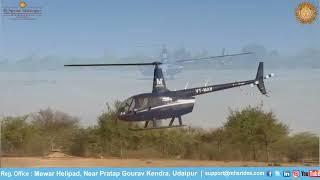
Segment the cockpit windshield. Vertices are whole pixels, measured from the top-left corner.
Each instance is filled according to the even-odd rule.
[[[130,98],[126,100],[122,103],[121,108],[121,112],[127,112],[132,111],[134,106],[135,106],[135,102],[133,98]]]
[[[132,97],[128,99],[123,102],[121,108],[121,112],[132,112],[134,111],[141,110],[149,108],[150,104],[150,101],[148,97],[141,97],[137,96],[139,97]]]

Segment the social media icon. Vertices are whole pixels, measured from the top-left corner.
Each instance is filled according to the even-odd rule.
[[[283,177],[290,177],[290,171],[283,171]]]
[[[272,171],[267,171],[266,175],[267,173],[267,176],[271,177],[272,175]]]
[[[275,171],[274,175],[275,173],[275,176],[281,176],[281,175],[280,171]]]
[[[316,177],[320,177],[320,176],[318,176],[318,170],[309,170],[309,177]]]
[[[309,172],[307,171],[301,171],[301,176],[309,176]]]
[[[292,172],[292,176],[295,177],[300,177],[300,171],[298,170],[293,170]]]

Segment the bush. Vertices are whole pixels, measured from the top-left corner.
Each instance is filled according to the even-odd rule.
[[[106,157],[110,156],[124,158],[163,158],[186,159],[219,160],[245,160],[268,161],[275,161],[279,162],[286,161],[319,160],[319,137],[313,134],[307,133],[300,133],[292,135],[288,135],[288,127],[277,119],[273,112],[266,112],[262,110],[262,106],[244,108],[243,110],[231,110],[226,122],[222,127],[208,130],[194,128],[176,129],[167,129],[144,131],[132,131],[128,128],[134,126],[138,127],[141,125],[118,121],[116,116],[117,108],[119,103],[115,103],[114,107],[107,105],[107,111],[103,113],[99,116],[97,125],[89,127],[80,127],[78,123],[78,119],[65,113],[49,109],[43,110],[30,116],[12,117],[6,117],[3,122],[2,139],[3,152],[19,155],[43,155],[52,150],[58,149],[75,156],[92,157]]]

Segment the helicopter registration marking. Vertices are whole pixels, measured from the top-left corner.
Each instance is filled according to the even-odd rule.
[[[246,84],[243,82],[236,82],[231,85],[233,86],[241,86]]]
[[[213,91],[213,87],[205,87],[203,88],[199,88],[195,89],[195,91],[197,94],[200,93],[204,93]]]

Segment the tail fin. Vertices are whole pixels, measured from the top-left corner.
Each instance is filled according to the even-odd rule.
[[[155,65],[154,71],[153,84],[153,88],[152,92],[154,93],[158,93],[168,91],[168,88],[167,90],[166,85],[162,70],[158,65]]]
[[[264,73],[263,62],[260,62],[258,68],[256,77],[255,82],[255,83],[257,86],[260,92],[265,95],[266,93],[267,95],[266,89],[264,83]]]

